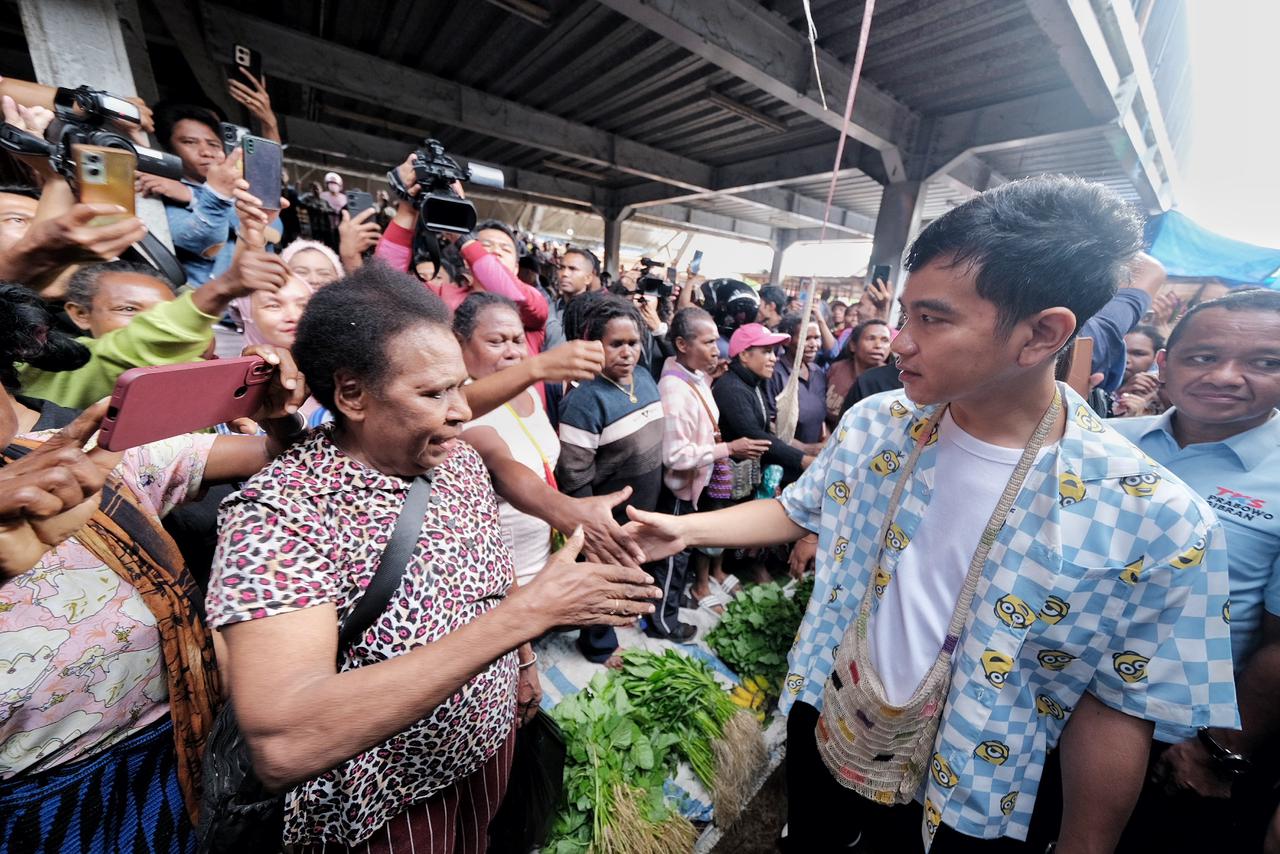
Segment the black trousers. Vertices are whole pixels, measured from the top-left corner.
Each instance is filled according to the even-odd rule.
[[[686,550],[663,560],[644,564],[642,568],[653,577],[655,585],[663,591],[661,599],[655,603],[655,612],[648,617],[648,633],[661,637],[669,636],[680,624],[679,610],[683,592],[688,582],[690,553]],[[691,504],[676,497],[664,485],[658,499],[658,512],[674,515],[686,515],[694,511]]]
[[[888,806],[872,802],[837,783],[818,754],[815,731],[819,712],[811,705],[796,702],[787,719],[786,779],[788,794],[788,836],[783,850],[789,854],[824,854],[844,851],[861,838],[857,851],[890,852],[897,854],[922,853],[922,806],[918,803]],[[943,824],[938,828],[929,854],[1041,854],[1047,842],[1038,828],[1041,798],[1060,799],[1060,792],[1045,792],[1046,784],[1061,779],[1056,761],[1047,764],[1028,842],[1008,838],[982,839],[966,836]]]
[[[1154,782],[1152,773],[1169,745],[1159,742],[1153,742],[1147,777],[1130,821],[1116,850],[1118,854],[1144,854],[1149,851],[1158,851],[1168,854],[1217,851],[1257,852],[1261,850],[1266,829],[1280,798],[1273,756],[1261,755],[1254,758],[1254,771],[1233,783],[1231,799],[1206,798],[1186,791],[1167,791],[1162,784]]]

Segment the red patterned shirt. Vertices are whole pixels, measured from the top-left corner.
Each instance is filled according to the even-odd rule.
[[[374,574],[408,491],[409,481],[378,472],[347,456],[331,439],[331,428],[320,428],[311,438],[284,453],[223,504],[220,515],[220,539],[208,596],[209,622],[216,627],[333,602],[340,620],[349,613]],[[514,724],[517,673],[514,653],[497,660],[409,729],[291,791],[287,797],[285,842],[358,844],[408,807],[479,768],[505,742]],[[497,606],[513,582],[512,564],[501,533],[495,496],[479,454],[463,443],[434,471],[432,498],[415,553],[389,606],[345,656],[342,670],[374,664],[439,639]],[[280,650],[281,667],[291,659],[288,650]]]

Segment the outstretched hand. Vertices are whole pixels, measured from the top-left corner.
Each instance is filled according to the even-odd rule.
[[[616,522],[612,510],[632,495],[632,488],[628,486],[614,493],[586,498],[572,499],[570,524],[565,525],[566,530],[581,527],[585,537],[583,552],[587,559],[591,561],[615,563],[619,565],[638,567],[644,560],[644,553],[634,542],[629,534]]]
[[[587,626],[594,625],[633,626],[638,618],[654,612],[653,601],[661,597],[661,590],[653,585],[651,577],[642,569],[576,561],[584,545],[584,531],[579,527],[531,582],[516,589],[510,596],[511,601],[523,604],[542,633],[560,626]]]
[[[657,561],[681,552],[687,547],[681,527],[681,517],[639,510],[629,505],[626,510],[631,521],[622,528],[643,552],[645,562]]]

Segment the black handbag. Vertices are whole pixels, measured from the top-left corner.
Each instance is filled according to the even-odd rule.
[[[284,793],[269,793],[254,772],[251,755],[238,725],[231,703],[224,703],[215,720],[205,749],[201,815],[198,831],[201,851],[217,854],[245,854],[249,852],[278,852],[282,849]],[[429,502],[431,487],[431,477],[421,476],[414,480],[376,571],[364,593],[339,628],[338,665],[340,669],[344,653],[384,611],[397,589],[418,540]]]
[[[557,722],[540,709],[535,716],[518,730],[506,794],[489,827],[489,853],[494,854],[523,854],[545,843],[557,814],[563,787],[563,778],[566,750],[563,736]]]

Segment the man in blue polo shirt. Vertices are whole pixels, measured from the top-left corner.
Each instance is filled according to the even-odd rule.
[[[1240,291],[1195,307],[1180,321],[1156,361],[1172,407],[1161,416],[1110,420],[1110,425],[1183,480],[1213,508],[1226,532],[1230,586],[1230,625],[1242,731],[1211,729],[1195,732],[1157,726],[1153,753],[1153,779],[1146,786],[1121,850],[1209,850],[1203,846],[1222,846],[1224,850],[1259,850],[1261,829],[1270,807],[1250,805],[1249,790],[1276,776],[1261,769],[1251,773],[1247,758],[1273,738],[1280,725],[1275,699],[1280,696],[1280,416],[1280,292]]]

